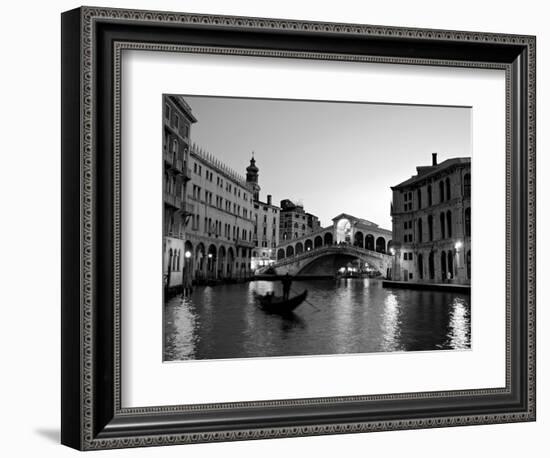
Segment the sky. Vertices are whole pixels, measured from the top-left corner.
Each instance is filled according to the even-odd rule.
[[[391,231],[390,201],[392,197],[390,188],[416,174],[416,165],[431,165],[432,153],[438,152],[438,163],[450,157],[471,157],[471,109],[467,107],[448,107],[284,100],[266,99],[208,97],[183,95],[197,120],[191,129],[191,140],[244,176],[253,151],[259,171],[260,197],[265,202],[267,193],[273,195],[273,203],[279,205],[280,200],[287,199],[302,202],[305,210],[318,216],[323,227],[329,225],[338,214],[345,213],[371,221]]]

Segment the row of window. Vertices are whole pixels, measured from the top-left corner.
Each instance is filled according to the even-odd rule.
[[[188,124],[184,122],[180,124],[180,118],[178,114],[174,112],[169,104],[165,104],[165,108],[164,113],[165,113],[165,117],[173,128],[179,132],[183,137],[188,138],[189,134],[190,128]]]
[[[439,278],[437,279],[443,282],[453,279],[456,275],[456,270],[455,255],[452,250],[446,251],[442,250],[439,256],[440,261]],[[434,280],[436,276],[435,267],[436,251],[431,251],[428,257],[428,276],[430,280]],[[417,270],[419,279],[423,279],[425,274],[424,269],[424,261],[423,256],[421,253],[417,255]],[[471,252],[469,249],[466,253],[465,259],[467,278],[471,279]],[[412,273],[410,273],[408,278],[412,279]]]
[[[170,248],[169,252],[168,263],[168,269],[172,271],[180,271],[181,265],[181,249],[175,250],[174,250]]]
[[[216,208],[235,214],[244,218],[249,218],[249,210],[246,208],[240,205],[223,198],[223,197],[216,195],[216,199],[215,204]],[[202,188],[197,185],[193,185],[192,192],[192,198],[196,200],[200,201],[201,199]],[[213,192],[206,190],[204,192],[204,202],[210,205],[213,205]]]
[[[447,212],[441,212],[439,216],[440,239],[451,238],[453,235],[453,218],[452,213],[449,209]],[[471,210],[469,206],[464,212],[464,235],[468,237],[471,236]],[[416,240],[419,244],[423,242],[424,234],[423,219],[418,217],[417,224]],[[427,219],[428,229],[428,241],[434,241],[434,222],[433,215],[428,215]],[[405,243],[413,243],[413,233],[405,233],[403,238]],[[407,221],[403,224],[406,229],[412,228],[412,221]]]
[[[439,196],[438,194],[438,203],[442,203],[451,200],[452,196],[452,190],[450,178],[448,176],[445,180],[441,179],[438,183]],[[471,197],[471,176],[469,173],[464,175],[463,180],[463,197]],[[404,211],[409,211],[413,210],[413,193],[409,191],[404,193]],[[428,207],[433,205],[433,201],[432,184],[428,184],[426,189],[427,197],[427,205]],[[416,192],[417,194],[417,209],[423,208],[422,188],[417,188]]]
[[[243,199],[248,202],[248,194],[244,190],[241,194],[241,189],[237,186],[232,185],[231,183],[226,181],[225,184],[225,190],[230,193],[233,192],[233,194],[239,198],[242,196]],[[202,165],[194,161],[193,168],[193,172],[199,176],[202,176]],[[205,169],[205,179],[210,182],[213,182],[214,173],[210,169]],[[223,188],[224,182],[223,177],[217,176],[216,183],[218,187]],[[264,208],[266,211],[267,209],[265,206]]]
[[[305,220],[307,216],[303,215],[283,212],[282,214],[284,218],[288,219],[292,219],[292,218]]]
[[[278,213],[278,208],[274,207],[269,208],[268,206],[263,206],[263,211],[266,212],[270,210],[271,210],[272,213]],[[258,204],[254,204],[254,208],[257,210],[259,210],[259,206]]]
[[[223,228],[223,236],[226,238],[235,240],[239,239],[246,241],[251,239],[251,232],[246,229],[242,228],[239,231],[239,228],[228,223],[223,223],[219,220],[213,219],[209,217],[204,217],[203,222],[203,233],[207,233],[210,235],[222,236],[222,226]],[[199,215],[194,215],[192,218],[192,231],[200,231],[200,219]]]

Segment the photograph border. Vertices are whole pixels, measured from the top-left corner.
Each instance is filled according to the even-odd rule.
[[[390,430],[535,420],[535,37],[528,36],[237,17],[83,7],[62,14],[62,443],[81,450]],[[121,58],[123,50],[141,50],[310,59],[476,68],[498,68],[506,71],[506,286],[506,388],[226,403],[130,408],[122,408],[120,376],[120,273],[120,158]]]

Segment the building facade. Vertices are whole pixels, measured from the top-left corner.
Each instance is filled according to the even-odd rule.
[[[295,203],[288,199],[280,201],[280,214],[279,237],[280,243],[285,242],[293,239],[297,239],[308,235],[318,231],[321,227],[318,217],[310,213],[305,212],[303,205]]]
[[[192,114],[191,109],[181,96],[163,96],[163,103],[163,235],[163,279],[165,287],[169,289],[180,286],[183,280],[184,248],[185,231],[186,223],[192,212],[192,207],[187,206],[185,196],[188,183],[191,177],[188,169],[191,125],[197,121]]]
[[[392,218],[392,253],[394,257],[391,275],[393,280],[414,282],[470,284],[471,274],[471,158],[452,158],[438,164],[435,152],[432,157],[432,166],[417,166],[417,174],[405,181],[391,188],[393,193],[391,214]]]
[[[254,246],[254,194],[243,176],[232,170],[212,155],[202,150],[197,145],[192,145],[189,155],[190,173],[191,178],[188,184],[186,198],[193,210],[186,227],[185,247],[186,268],[194,282],[213,280],[244,279],[251,277],[251,259]]]
[[[252,254],[251,265],[252,271],[265,267],[275,262],[276,258],[276,248],[279,243],[279,222],[280,208],[272,204],[272,196],[268,194],[265,202],[260,200],[259,169],[256,165],[255,157],[252,157],[249,165],[246,170],[246,181],[253,194],[254,200],[253,204],[254,222],[254,231],[253,236],[254,248]]]

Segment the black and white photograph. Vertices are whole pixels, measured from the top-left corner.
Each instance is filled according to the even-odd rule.
[[[163,361],[172,361],[447,350],[471,349],[471,144],[471,107],[304,100],[266,99],[167,94],[162,96],[163,204]]]

